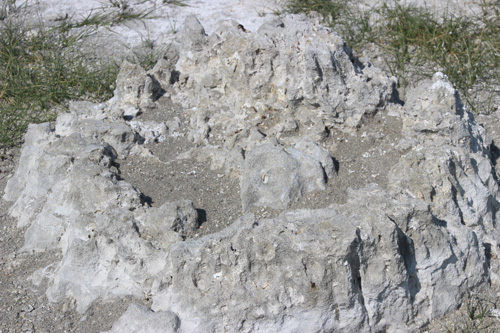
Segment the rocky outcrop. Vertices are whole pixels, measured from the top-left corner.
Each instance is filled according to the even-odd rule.
[[[415,321],[425,322],[427,316],[444,314],[452,308],[457,300],[467,289],[484,283],[487,272],[484,262],[484,253],[478,246],[478,240],[472,231],[466,231],[462,240],[472,247],[465,252],[453,239],[443,223],[434,217],[426,205],[416,200],[400,202],[388,197],[385,191],[374,185],[352,192],[348,204],[317,210],[296,210],[283,213],[278,218],[258,221],[251,216],[246,216],[237,221],[229,228],[218,234],[195,241],[176,243],[171,248],[164,272],[153,288],[154,299],[153,310],[172,310],[182,318],[189,318],[184,327],[189,331],[230,329],[245,331],[359,331],[408,330]]]
[[[60,115],[54,124],[31,125],[25,140],[19,167],[6,187],[4,199],[14,202],[9,213],[18,218],[20,227],[26,227],[24,251],[61,250],[62,258],[54,270],[37,271],[35,283],[48,278],[47,296],[53,302],[72,296],[82,313],[96,300],[127,296],[152,298],[152,311],[134,304],[114,326],[112,333],[135,326],[136,331],[154,331],[161,325],[171,332],[212,331],[266,332],[271,331],[397,331],[417,328],[459,306],[468,290],[485,287],[497,277],[490,267],[498,251],[498,181],[491,161],[490,142],[442,73],[416,87],[402,106],[394,88],[395,80],[369,64],[360,62],[338,35],[328,29],[308,23],[300,17],[290,16],[270,21],[255,32],[246,31],[231,21],[221,22],[209,37],[194,16],[186,20],[180,42],[149,73],[127,62],[122,67],[115,96],[108,104],[72,103],[70,113]],[[200,207],[180,198],[151,208],[151,200],[120,176],[120,164],[140,158],[150,162],[151,173],[155,164],[193,158],[240,182],[241,215],[222,230],[199,237],[193,236],[203,222]],[[166,159],[151,154],[145,145],[168,145],[174,136],[184,150]],[[380,153],[368,172],[381,177],[378,183],[364,181],[357,162]],[[355,149],[345,152],[339,145],[358,139],[366,145],[364,154]],[[358,181],[343,187],[342,178],[353,173]],[[162,103],[176,104],[174,114],[164,111]],[[346,193],[344,200],[334,200],[329,191]],[[394,133],[394,142],[383,141],[385,130]],[[260,213],[268,208],[276,213],[264,219]],[[315,206],[296,208],[308,198]]]

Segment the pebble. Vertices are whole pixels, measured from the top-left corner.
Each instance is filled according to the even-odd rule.
[[[28,321],[27,321],[25,322],[24,322],[21,328],[22,332],[34,332],[34,327],[33,323],[32,323]]]

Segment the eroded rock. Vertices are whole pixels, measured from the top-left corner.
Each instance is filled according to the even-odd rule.
[[[159,332],[172,333],[178,332],[181,324],[179,319],[175,313],[169,311],[165,312],[154,312],[141,305],[135,304],[131,304],[127,310],[119,320],[114,324],[112,329],[108,333],[132,332],[143,333],[155,333]]]
[[[24,251],[61,250],[62,260],[32,277],[38,282],[43,274],[48,280],[47,297],[54,302],[74,297],[78,311],[85,312],[92,302],[125,296],[152,297],[154,313],[133,304],[111,331],[132,327],[138,331],[155,330],[162,322],[172,331],[398,331],[415,329],[459,306],[468,289],[484,288],[495,275],[490,263],[498,253],[498,181],[491,161],[490,142],[444,76],[440,74],[416,87],[403,107],[395,97],[394,79],[369,64],[362,64],[336,33],[293,16],[271,20],[254,33],[244,30],[234,21],[221,22],[210,36],[193,16],[185,22],[179,49],[159,62],[149,73],[127,62],[122,66],[114,99],[105,104],[73,103],[69,114],[60,115],[55,124],[30,125],[18,169],[6,187],[4,199],[14,202],[9,213],[18,219],[18,225],[26,228]],[[179,198],[151,208],[152,199],[121,177],[119,160],[133,163],[140,155],[145,176],[159,166],[189,159],[199,160],[220,172],[219,182],[231,177],[240,180],[240,216],[226,221],[227,228],[198,237],[193,236],[198,228],[209,228],[211,220],[202,221],[203,209],[187,198]],[[366,159],[376,155],[378,159],[369,172],[385,180],[375,184],[360,175]],[[144,145],[168,145],[176,140],[179,150],[165,150],[172,155],[155,157]],[[391,123],[394,142],[377,147],[384,139],[379,127]],[[345,151],[338,146],[354,138],[368,148]],[[315,208],[294,209],[306,197],[315,199]],[[345,202],[335,202],[327,193],[345,191]],[[352,173],[352,183],[341,188],[340,174]],[[162,109],[162,96],[175,104],[173,112]],[[190,186],[197,187],[195,171],[176,170],[193,176]],[[265,219],[260,213],[269,208],[277,213]]]
[[[406,202],[396,201],[377,185],[351,192],[348,204],[317,210],[289,211],[274,219],[257,221],[252,215],[246,215],[222,232],[198,240],[173,244],[165,270],[153,289],[153,310],[172,310],[182,318],[190,318],[181,326],[189,331],[205,330],[218,331],[225,329],[240,331],[361,331],[406,330],[453,309],[457,300],[470,288],[483,284],[487,275],[484,254],[474,233],[463,225],[460,245],[454,239],[455,233],[447,230],[446,225],[432,214],[428,206],[419,200],[408,198]]]
[[[287,151],[280,147],[269,144],[265,144],[256,147],[247,153],[245,159],[245,164],[243,172],[241,193],[243,208],[243,212],[252,206],[263,206],[284,209],[288,207],[291,202],[298,201],[301,197],[303,192],[309,192],[317,190],[324,190],[326,186],[327,174],[323,168],[321,162],[305,152],[292,148]],[[330,174],[332,165],[327,165],[331,167],[327,168]],[[326,158],[325,163],[329,163]]]

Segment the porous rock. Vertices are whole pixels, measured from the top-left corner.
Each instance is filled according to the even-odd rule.
[[[299,200],[304,191],[324,190],[326,185],[326,174],[320,162],[308,154],[293,148],[288,148],[287,152],[283,148],[269,144],[265,144],[256,147],[247,153],[243,172],[241,193],[243,209],[245,212],[249,206],[265,206],[282,209],[287,208],[291,202]]]
[[[409,198],[404,202],[396,201],[375,184],[357,191],[351,191],[348,204],[317,210],[299,210],[286,212],[274,219],[257,221],[252,215],[246,215],[222,232],[197,240],[174,244],[171,248],[165,270],[153,289],[153,310],[172,310],[182,318],[190,318],[182,327],[190,331],[206,330],[215,331],[226,329],[240,331],[361,331],[408,330],[416,323],[425,322],[429,316],[441,315],[452,309],[456,301],[470,288],[484,283],[487,273],[484,264],[484,254],[474,233],[464,226],[462,242],[471,246],[463,249],[455,240],[444,224],[433,215],[426,203]]]
[[[118,154],[107,141],[119,146],[122,142],[109,133],[116,133],[121,130],[120,138],[134,137],[129,126],[97,117],[90,122],[72,118],[75,114],[62,114],[53,128],[48,124],[33,125],[29,128],[20,160],[22,165],[6,187],[4,198],[15,201],[10,210],[11,216],[19,216],[19,227],[26,226],[24,251],[43,251],[53,249],[60,249],[64,257],[57,267],[47,294],[49,300],[56,301],[68,296],[75,297],[79,311],[84,312],[93,301],[99,297],[130,295],[142,296],[150,276],[156,272],[163,253],[141,236],[141,231],[138,226],[142,217],[150,221],[153,229],[156,214],[155,209],[145,213],[140,209],[144,204],[140,193],[128,183],[120,179],[114,162]],[[162,218],[172,222],[162,229],[159,241],[163,246],[181,240],[180,232],[196,223],[196,213],[190,204],[185,202],[161,207]],[[94,105],[94,112],[100,110],[99,105]],[[82,110],[89,105],[83,103]],[[93,123],[97,126],[83,126]],[[133,213],[138,215],[137,221]]]
[[[134,332],[139,333],[156,333],[160,332],[169,333],[175,333],[179,331],[180,325],[180,321],[176,314],[170,311],[162,312],[154,312],[145,307],[138,304],[131,304],[127,310],[117,322],[116,321],[111,330],[106,333]]]
[[[411,145],[390,172],[389,187],[394,194],[403,191],[428,203],[436,216],[447,223],[449,229],[465,225],[471,228],[483,242],[483,246],[497,253],[499,244],[499,234],[497,228],[497,222],[500,217],[500,201],[498,181],[492,161],[490,148],[491,142],[486,136],[483,128],[476,123],[472,114],[465,110],[455,90],[441,73],[437,73],[432,80],[423,83],[414,89],[403,109],[403,130],[406,134],[406,141],[401,144],[406,147],[409,141]]]
[[[114,92],[114,96],[110,103],[112,110],[117,116],[131,119],[148,107],[154,107],[154,102],[160,93],[160,89],[159,84],[154,77],[147,75],[145,70],[139,65],[124,61],[121,66],[117,77],[116,88]]]
[[[151,295],[154,313],[135,305],[129,308],[130,319],[121,318],[112,330],[128,327],[155,329],[160,321],[173,331],[288,331],[398,331],[415,329],[459,306],[468,290],[485,287],[492,276],[491,262],[498,251],[498,184],[492,163],[489,142],[445,77],[440,74],[416,87],[403,107],[395,96],[394,80],[369,64],[362,64],[334,31],[305,22],[300,16],[271,20],[256,32],[242,31],[234,21],[221,22],[213,34],[206,36],[202,25],[192,16],[185,23],[178,55],[162,60],[149,74],[134,65],[124,63],[113,100],[103,105],[73,104],[70,114],[59,116],[54,128],[50,124],[30,125],[18,169],[8,183],[3,199],[15,202],[9,211],[26,230],[24,250],[60,249],[63,259],[50,271],[47,297],[54,302],[70,297],[76,299],[79,312],[84,312],[96,299]],[[179,200],[151,208],[141,193],[120,177],[118,158],[133,159],[138,155],[154,159],[143,146],[145,133],[138,128],[141,113],[148,113],[159,90],[149,83],[160,84],[179,108],[178,113],[163,122],[175,124],[175,135],[191,143],[189,150],[171,158],[200,158],[241,180],[242,215],[225,229],[199,238],[186,239],[186,234],[199,226],[198,208],[189,200]],[[400,119],[399,140],[386,148],[398,153],[399,159],[374,171],[384,174],[388,183],[368,184],[347,190],[346,202],[331,202],[324,191],[336,178],[336,173],[343,168],[347,156],[336,156],[336,144],[330,132],[358,135],[357,127],[371,128],[375,115]],[[298,209],[289,208],[310,192],[322,197],[323,207]],[[256,206],[275,208],[279,214],[267,219],[254,215]]]
[[[327,133],[325,128],[337,124],[341,126],[356,127],[366,115],[374,113],[392,99],[395,80],[369,64],[361,64],[337,34],[325,28],[309,24],[299,17],[272,20],[263,26],[255,33],[247,33],[238,28],[238,23],[231,21],[221,22],[213,34],[205,37],[203,29],[191,27],[198,21],[191,19],[184,25],[183,40],[196,39],[196,48],[181,51],[176,67],[181,79],[176,83],[180,91],[172,98],[185,107],[192,110],[196,125],[194,129],[198,135],[193,135],[193,140],[199,142],[208,139],[209,132],[214,137],[220,135],[220,139],[230,140],[233,133],[240,137],[239,133],[256,128],[266,136],[277,137],[284,141],[298,133],[316,140],[324,139]],[[250,144],[238,138],[244,148]]]

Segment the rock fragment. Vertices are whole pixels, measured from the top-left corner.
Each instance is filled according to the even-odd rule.
[[[324,190],[327,179],[326,173],[319,161],[311,156],[296,149],[288,147],[287,151],[280,147],[268,144],[255,147],[246,154],[243,175],[241,192],[243,211],[254,206],[258,207],[260,206],[271,207],[275,209],[284,209],[288,207],[290,203],[299,200],[304,192],[310,192],[316,190]]]
[[[135,304],[131,304],[127,310],[113,326],[111,330],[106,333],[134,332],[137,333],[156,333],[158,332],[173,333],[179,332],[180,324],[180,319],[173,313],[168,311],[166,312],[154,312],[141,305]]]

